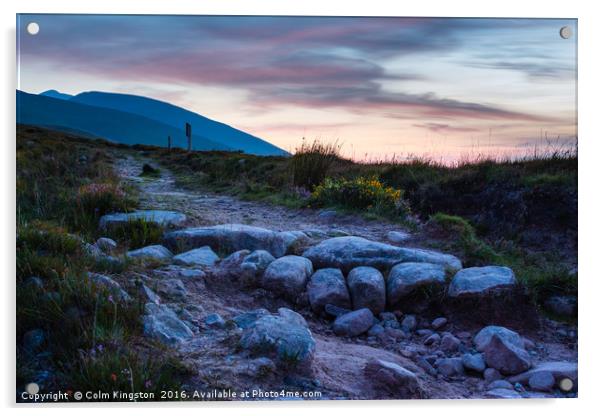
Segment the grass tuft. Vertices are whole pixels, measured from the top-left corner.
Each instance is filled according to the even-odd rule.
[[[289,163],[290,169],[292,173],[292,181],[294,186],[306,188],[311,191],[324,181],[331,167],[340,157],[341,144],[337,142],[331,143],[324,143],[318,140],[309,143],[303,140],[301,145],[295,150],[295,154],[290,158]]]

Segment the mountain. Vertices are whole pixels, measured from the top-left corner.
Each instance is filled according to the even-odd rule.
[[[78,103],[117,110],[142,116],[176,128],[182,132],[186,122],[191,124],[193,134],[198,134],[231,149],[243,151],[247,153],[259,155],[289,155],[285,151],[257,137],[220,122],[215,121],[180,107],[161,101],[145,97],[133,95],[101,92],[83,92],[71,98],[70,102]]]
[[[168,136],[172,136],[172,147],[186,147],[186,139],[182,127],[178,128],[136,114],[100,107],[92,106],[60,98],[53,98],[46,95],[38,95],[17,91],[17,123],[37,125],[70,132],[80,132],[85,135],[102,138],[112,141],[129,145],[142,144],[160,146],[166,146]],[[236,150],[197,134],[193,130],[193,150]]]
[[[74,96],[69,94],[63,93],[58,92],[60,91],[54,90],[48,90],[41,93],[40,94],[40,95],[59,99],[68,100],[70,99]]]

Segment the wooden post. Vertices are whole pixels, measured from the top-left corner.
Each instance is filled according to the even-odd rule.
[[[190,152],[191,150],[191,144],[192,146],[191,137],[192,137],[191,126],[189,123],[186,123],[185,127],[187,139],[188,141],[187,151]]]
[[[167,143],[167,147],[168,151],[171,151],[171,136],[168,136]]]

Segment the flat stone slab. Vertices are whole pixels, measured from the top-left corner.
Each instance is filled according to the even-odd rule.
[[[508,267],[496,266],[487,266],[483,267],[475,267],[463,269],[457,272],[450,284],[448,290],[448,296],[453,298],[466,297],[478,297],[490,294],[497,291],[511,289],[516,286],[516,279],[512,270]]]
[[[327,239],[305,251],[303,255],[311,260],[315,268],[339,268],[347,273],[352,269],[359,266],[370,266],[381,270],[387,270],[399,263],[406,262],[427,262],[441,265],[455,272],[461,268],[461,261],[454,256],[433,251],[414,248],[403,248],[384,243],[368,240],[364,238],[355,236],[345,236]]]
[[[102,229],[106,229],[115,226],[125,224],[131,221],[142,220],[162,226],[167,227],[178,227],[183,225],[187,218],[185,214],[176,211],[154,210],[140,210],[129,213],[118,213],[108,214],[101,217],[99,223],[99,227]]]
[[[509,379],[510,382],[515,383],[527,384],[530,378],[535,375],[541,373],[551,373],[557,382],[561,381],[562,379],[567,378],[576,383],[578,379],[578,366],[576,362],[553,361],[549,362],[545,362],[538,364],[533,368],[523,373],[514,376]]]
[[[164,238],[164,244],[176,252],[200,247],[207,246],[218,252],[231,253],[240,250],[246,249],[251,251],[256,250],[266,250],[275,257],[281,257],[288,253],[295,245],[300,244],[308,240],[307,236],[299,231],[288,231],[278,232],[263,228],[241,224],[223,224],[214,226],[189,228],[167,233]]]

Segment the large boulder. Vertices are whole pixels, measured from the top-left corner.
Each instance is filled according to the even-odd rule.
[[[531,364],[531,359],[529,354],[526,350],[523,338],[517,333],[504,327],[498,326],[487,326],[479,331],[475,336],[473,340],[476,349],[481,352],[488,366],[497,370],[502,374],[511,375],[523,372],[530,368]]]
[[[315,352],[315,341],[306,323],[302,324],[303,317],[293,312],[294,311],[279,311],[279,315],[266,315],[259,318],[250,326],[244,329],[240,341],[241,347],[254,355],[263,355],[275,358],[278,366],[288,369],[293,368],[303,371],[309,370]]]
[[[446,275],[444,267],[438,264],[409,262],[399,264],[393,267],[390,272],[387,279],[387,297],[390,305],[398,305],[402,299],[413,293],[420,288],[426,288],[438,290],[442,290],[445,284],[445,279]]]
[[[501,373],[507,375],[513,375],[521,373],[527,370],[531,367],[531,359],[529,354],[526,350],[522,349],[506,339],[501,337],[497,334],[493,334],[483,353],[486,362],[488,366],[497,370]]]
[[[173,257],[173,263],[184,266],[203,266],[208,267],[212,266],[219,260],[219,256],[217,256],[209,246],[205,246],[200,248],[194,249],[177,255]]]
[[[380,271],[372,267],[361,266],[355,268],[350,271],[347,277],[347,283],[349,287],[353,309],[369,308],[375,316],[384,311],[386,303],[386,291],[384,278]]]
[[[397,263],[412,261],[413,262],[428,262],[438,264],[455,271],[461,268],[461,263],[456,257],[432,251],[419,249],[397,247],[392,245],[368,240],[360,237],[352,236],[346,236],[327,239],[305,251],[302,256],[309,258],[317,268],[339,268],[347,273],[356,266],[371,266],[383,271],[389,269]]]
[[[411,398],[420,391],[420,385],[417,377],[414,373],[395,363],[378,359],[373,359],[368,362],[364,368],[364,376],[376,387],[384,390],[396,398]]]
[[[143,327],[145,335],[156,339],[168,345],[173,345],[181,343],[192,338],[193,334],[191,330],[183,321],[179,319],[175,312],[165,305],[160,305],[153,303],[147,303],[145,306],[145,314],[143,317]]]
[[[133,250],[126,252],[126,257],[131,258],[146,260],[171,261],[173,255],[170,250],[165,247],[161,245],[153,245]]]
[[[265,271],[261,283],[263,288],[284,296],[291,300],[295,300],[299,294],[305,291],[307,282],[313,271],[312,263],[306,258],[292,255],[288,255],[277,259],[270,264]]]
[[[480,352],[484,352],[491,341],[493,334],[513,345],[521,349],[525,349],[525,345],[521,336],[516,332],[504,327],[491,325],[483,328],[477,333],[473,339],[476,349]]]
[[[290,252],[298,246],[302,244],[309,239],[304,233],[297,231],[278,232],[258,227],[241,224],[223,224],[214,226],[190,228],[175,231],[165,234],[164,239],[165,245],[175,251],[188,250],[204,246],[210,246],[213,250],[230,253],[236,251],[245,249],[252,250],[265,250],[276,257],[280,257]]]
[[[331,268],[317,270],[311,277],[307,287],[307,291],[311,307],[313,311],[319,314],[324,313],[324,307],[328,304],[348,309],[351,305],[349,293],[342,273],[339,269]]]
[[[333,324],[333,329],[336,335],[350,337],[354,337],[362,334],[370,329],[374,323],[374,317],[371,311],[366,308],[365,308],[347,313],[336,318]]]
[[[98,222],[101,229],[108,229],[117,226],[124,225],[132,221],[142,220],[143,221],[156,224],[165,227],[178,227],[183,225],[186,220],[186,215],[175,211],[153,210],[140,210],[129,213],[118,213],[103,215]]]
[[[516,286],[516,279],[512,270],[508,267],[496,266],[487,266],[483,267],[475,267],[463,269],[457,272],[450,284],[448,290],[448,296],[455,298],[481,297],[488,294],[497,293],[501,291],[512,289]]]

